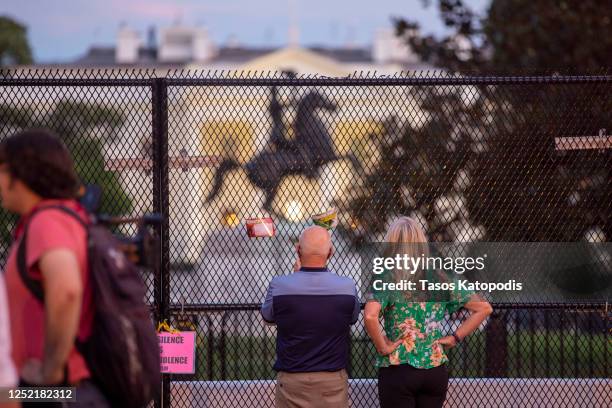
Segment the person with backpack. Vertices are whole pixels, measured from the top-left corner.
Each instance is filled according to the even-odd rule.
[[[0,142],[0,201],[5,209],[20,216],[5,268],[13,348],[12,357],[20,378],[20,386],[72,386],[76,388],[76,401],[70,406],[97,407],[144,406],[157,392],[159,380],[159,350],[153,326],[144,303],[144,288],[136,269],[124,256],[117,241],[108,230],[96,225],[77,199],[80,184],[69,151],[59,137],[43,129],[33,129],[20,132]],[[123,290],[123,297],[112,291]],[[50,402],[47,406],[61,406]]]

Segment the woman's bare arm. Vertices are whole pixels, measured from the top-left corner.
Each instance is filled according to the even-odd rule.
[[[394,342],[390,340],[383,334],[379,319],[379,315],[381,308],[380,302],[372,301],[368,301],[365,306],[364,311],[364,319],[366,331],[371,339],[378,353],[383,356],[392,353],[402,342],[402,338]]]
[[[492,307],[490,303],[475,293],[464,306],[470,313],[469,317],[462,322],[455,332],[459,339],[462,339],[474,332],[493,311]],[[453,336],[447,336],[438,340],[438,343],[443,345],[452,347],[456,345],[456,341]]]

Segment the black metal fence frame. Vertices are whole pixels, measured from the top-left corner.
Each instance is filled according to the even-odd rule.
[[[163,219],[159,234],[161,238],[160,269],[154,274],[154,314],[157,321],[171,320],[172,315],[183,311],[199,313],[235,311],[254,311],[259,309],[260,304],[221,304],[217,303],[191,304],[171,304],[170,293],[169,193],[168,104],[168,87],[198,87],[301,86],[335,87],[352,86],[415,86],[512,85],[612,83],[612,75],[578,76],[459,76],[437,72],[426,74],[383,76],[372,75],[337,78],[310,76],[295,78],[271,77],[265,74],[252,76],[230,75],[223,73],[202,73],[193,75],[189,72],[175,71],[164,77],[155,77],[151,72],[140,75],[122,77],[121,75],[100,73],[87,76],[78,71],[36,78],[38,71],[22,73],[0,72],[0,87],[38,86],[43,87],[151,87],[152,114],[151,118],[153,150],[153,210],[163,215]],[[536,304],[508,303],[492,305],[497,310],[536,309],[558,310],[567,309],[589,311],[599,311],[605,315],[609,332],[610,312],[606,303]],[[155,401],[155,407],[169,407],[171,375],[163,375],[161,400]]]

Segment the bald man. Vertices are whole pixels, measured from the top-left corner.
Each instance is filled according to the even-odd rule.
[[[277,372],[276,407],[282,408],[287,407],[348,407],[348,377],[345,369],[348,363],[350,326],[356,322],[360,311],[360,304],[355,284],[352,279],[336,275],[327,269],[327,262],[334,252],[328,230],[318,226],[313,226],[304,230],[296,247],[298,256],[294,273],[275,277],[270,284],[261,311],[264,321],[277,325],[276,358],[274,368]]]

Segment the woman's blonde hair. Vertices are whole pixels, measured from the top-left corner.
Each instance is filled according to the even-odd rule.
[[[429,253],[428,241],[424,231],[418,222],[413,218],[406,216],[402,216],[393,220],[386,233],[384,240],[385,249],[384,252],[386,257],[394,257],[397,255],[406,255],[413,258],[428,257]],[[419,279],[422,275],[422,268],[412,273],[403,269],[395,269],[394,274],[395,280],[408,279],[412,280]]]
[[[394,220],[389,227],[385,236],[385,242],[394,243],[428,243],[427,238],[422,228],[416,220],[407,216],[401,216]]]

